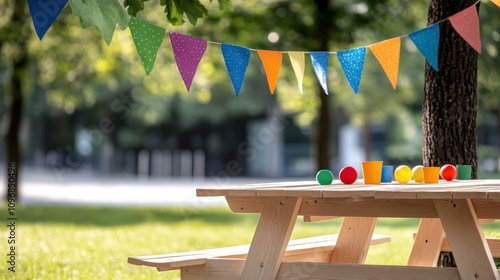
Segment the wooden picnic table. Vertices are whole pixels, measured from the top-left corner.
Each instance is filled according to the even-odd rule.
[[[365,185],[360,179],[352,185],[345,185],[335,180],[332,185],[320,186],[314,181],[261,184],[213,188],[197,188],[197,197],[224,196],[233,213],[260,213],[260,218],[253,238],[246,259],[222,258],[208,259],[203,265],[193,266],[181,271],[182,279],[402,279],[491,279],[500,280],[500,272],[495,266],[489,244],[480,226],[480,219],[500,219],[500,180],[441,181],[437,184],[410,184],[404,185],[396,183],[373,185]],[[339,216],[344,218],[334,250],[327,262],[295,261],[282,261],[298,215],[311,218]],[[363,265],[378,217],[421,218],[407,266]],[[457,263],[457,268],[434,267],[444,243],[448,243]]]

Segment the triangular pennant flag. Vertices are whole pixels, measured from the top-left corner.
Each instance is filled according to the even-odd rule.
[[[250,49],[230,44],[222,44],[221,48],[225,63],[227,69],[229,74],[235,91],[236,97],[239,95],[243,81],[246,70],[249,62],[250,56]]]
[[[269,87],[272,95],[274,92],[275,88],[280,70],[281,66],[282,58],[282,53],[279,51],[257,50],[259,56],[263,64],[264,68],[267,78]]]
[[[400,44],[401,40],[400,36],[395,38],[391,39],[374,44],[369,46],[370,50],[379,62],[381,66],[386,74],[394,89],[396,89],[398,77],[399,64],[400,60]]]
[[[40,40],[41,40],[47,31],[53,23],[68,2],[68,0],[46,1],[32,0],[28,0],[28,3],[35,30]]]
[[[440,32],[440,27],[438,22],[425,28],[414,32],[408,35],[413,42],[432,67],[437,71],[439,70],[438,59],[439,46]]]
[[[301,94],[303,94],[302,86],[305,68],[305,63],[304,52],[288,52],[289,57],[296,77],[298,82],[298,84]]]
[[[330,53],[328,52],[310,52],[310,55],[314,71],[325,93],[328,95],[327,78],[329,61]]]
[[[500,0],[491,0],[491,2],[492,2],[498,6],[500,7]]]
[[[131,16],[129,23],[129,28],[133,38],[135,45],[140,57],[144,67],[147,75],[149,75],[153,68],[156,58],[157,52],[164,38],[166,30],[163,28],[156,26],[145,21],[139,19],[135,17]]]
[[[366,47],[361,47],[363,48],[359,48],[343,51],[336,52],[340,62],[345,75],[349,83],[355,94],[357,95],[360,84],[366,53]]]
[[[206,51],[207,45],[207,41],[201,39],[188,36],[177,33],[170,31],[169,34],[172,47],[175,59],[178,69],[185,84],[187,91],[189,92],[195,74],[201,59]]]
[[[477,11],[477,7],[474,5],[448,18],[454,28],[462,37],[465,41],[479,53],[481,53],[481,47],[480,30],[479,19]]]

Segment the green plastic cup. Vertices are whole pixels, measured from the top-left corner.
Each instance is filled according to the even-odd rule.
[[[460,180],[470,180],[471,176],[471,165],[456,165],[457,171],[458,172],[457,179]]]

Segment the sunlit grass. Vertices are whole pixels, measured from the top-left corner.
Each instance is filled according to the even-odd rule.
[[[73,207],[37,207],[31,206],[18,209],[17,213],[18,221],[16,231],[17,258],[15,274],[9,274],[4,266],[0,273],[0,279],[178,279],[178,272],[157,272],[155,268],[134,266],[127,263],[127,257],[132,256],[178,252],[225,246],[248,244],[251,240],[258,219],[258,215],[234,214],[225,208],[115,208]],[[411,251],[412,234],[418,227],[418,219],[379,219],[375,232],[390,235],[392,239],[390,243],[372,246],[368,252],[367,263],[375,264],[405,264]],[[341,219],[309,223],[299,220],[291,238],[298,238],[337,233],[341,223]],[[495,224],[484,226],[486,235],[500,236],[500,221]],[[7,238],[2,243],[2,256],[7,247]],[[0,236],[7,236],[6,227],[1,227]],[[1,213],[6,213],[5,208],[0,208]]]

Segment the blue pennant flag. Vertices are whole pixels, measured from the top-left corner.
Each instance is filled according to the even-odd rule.
[[[327,78],[328,69],[330,53],[328,52],[311,52],[310,55],[313,67],[316,75],[325,93],[328,95]]]
[[[429,64],[437,71],[439,70],[438,56],[439,48],[440,33],[440,29],[439,22],[423,29],[413,32],[408,35],[418,49],[426,59]]]
[[[229,74],[235,91],[236,97],[239,95],[243,81],[246,70],[249,63],[250,55],[250,50],[246,48],[234,45],[226,44],[222,44],[221,48],[227,70]]]
[[[28,3],[35,30],[40,40],[41,40],[47,31],[53,23],[69,0],[49,0],[45,1],[35,0],[28,0]]]
[[[353,90],[356,95],[359,89],[365,59],[366,51],[366,47],[361,47],[363,48],[359,48],[343,51],[338,51],[337,55],[340,62],[342,68],[349,84]]]

